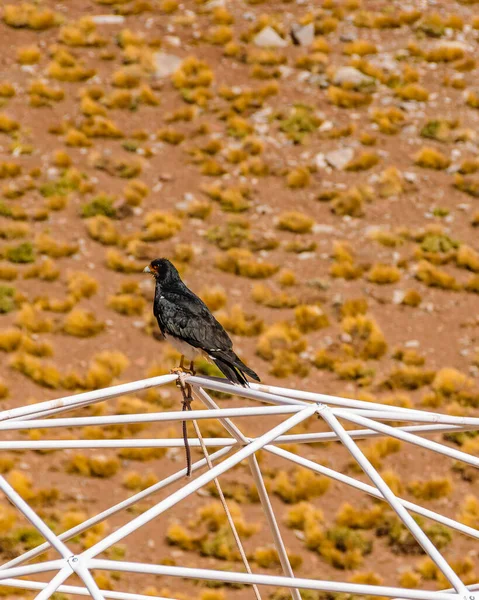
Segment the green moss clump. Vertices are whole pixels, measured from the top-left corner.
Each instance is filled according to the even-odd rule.
[[[0,314],[5,314],[15,309],[16,305],[15,298],[15,289],[9,286],[4,285],[0,284]]]
[[[395,554],[416,555],[422,554],[422,549],[410,532],[396,516],[389,515],[384,521],[376,530],[377,535],[381,537],[386,537],[389,545]],[[450,530],[444,526],[436,523],[430,524],[420,517],[414,517],[415,521],[419,524],[438,549],[446,547],[452,540],[452,536]]]
[[[296,144],[301,144],[307,134],[316,131],[321,124],[322,120],[314,114],[313,110],[311,107],[303,105],[295,105],[288,116],[280,121],[280,130],[285,133],[288,138],[292,140]]]
[[[66,196],[71,192],[79,189],[81,177],[78,172],[72,172],[71,170],[65,172],[61,177],[53,181],[49,181],[44,183],[39,186],[39,190],[42,195],[47,198],[57,196]]]
[[[443,120],[436,119],[432,119],[427,122],[422,128],[420,132],[420,136],[426,138],[433,139],[444,142],[448,140],[451,129],[447,121]]]
[[[8,248],[6,252],[6,257],[10,262],[17,263],[31,263],[35,261],[35,250],[33,246],[30,242],[24,242],[18,245]]]
[[[81,209],[81,216],[84,218],[88,218],[100,215],[112,218],[116,218],[116,210],[113,205],[114,199],[106,194],[100,194],[94,198],[89,202],[84,204]]]

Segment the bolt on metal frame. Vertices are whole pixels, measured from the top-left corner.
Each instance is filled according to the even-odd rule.
[[[479,600],[479,584],[467,587],[410,514],[414,513],[428,518],[478,540],[479,530],[399,497],[392,491],[358,446],[355,440],[390,436],[478,468],[479,458],[421,436],[438,433],[479,430],[479,418],[459,417],[259,384],[244,388],[214,378],[180,375],[183,382],[191,385],[194,395],[204,406],[204,410],[175,411],[141,414],[47,418],[119,396],[169,384],[178,379],[177,373],[156,377],[21,407],[0,412],[0,433],[44,429],[127,424],[193,421],[197,437],[189,440],[190,446],[203,449],[204,457],[192,464],[192,478],[186,478],[184,468],[62,533],[56,535],[1,475],[0,490],[44,538],[45,542],[0,566],[0,585],[39,591],[36,600],[46,600],[56,592],[84,596],[99,600],[147,600],[155,597],[134,593],[99,589],[91,573],[96,570],[136,573],[245,584],[251,585],[257,599],[261,598],[261,586],[287,587],[293,600],[301,600],[300,590],[305,589],[387,597],[399,600]],[[256,456],[261,450],[387,502],[452,586],[450,590],[434,591],[349,583],[295,577]],[[228,571],[149,564],[97,558],[100,554],[211,482],[215,482],[222,497],[219,477],[243,461],[248,464],[283,572],[282,576],[253,573],[243,552],[245,571]],[[368,484],[281,448],[280,443],[320,443],[327,441],[341,442],[374,485]],[[0,450],[23,450],[34,449],[183,447],[183,439],[25,440],[0,441]],[[68,540],[174,483],[184,480],[182,486],[81,553],[76,556],[67,544]],[[233,421],[237,418],[269,417],[281,417],[281,422],[258,437],[247,437]],[[219,391],[257,402],[257,407],[220,408],[206,390]],[[313,416],[322,419],[330,431],[304,434],[288,434],[293,427]],[[196,422],[203,419],[218,419],[229,437],[203,438]],[[55,550],[61,558],[26,564],[50,548]],[[53,576],[49,583],[22,578],[52,572]],[[84,587],[65,583],[73,573],[80,579]],[[346,430],[339,420],[364,428]],[[220,448],[209,455],[209,447]],[[236,534],[237,545],[242,551],[241,542]],[[155,600],[174,600],[157,596]],[[394,421],[392,426],[383,422]]]

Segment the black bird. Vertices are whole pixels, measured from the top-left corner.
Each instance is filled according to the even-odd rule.
[[[197,296],[183,283],[175,266],[168,260],[164,258],[154,259],[143,271],[152,274],[156,281],[153,311],[162,334],[181,354],[180,369],[183,369],[184,358],[190,359],[190,371],[193,371],[194,358],[200,353],[214,363],[230,382],[244,386],[248,385],[246,375],[259,382],[259,376],[241,361],[234,351],[232,342],[222,325],[217,321],[203,301]]]

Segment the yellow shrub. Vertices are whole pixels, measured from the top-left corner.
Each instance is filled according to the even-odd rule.
[[[438,170],[442,170],[447,168],[450,164],[450,159],[443,154],[439,151],[431,147],[423,147],[414,157],[415,164],[421,167],[433,169]]]
[[[295,308],[295,318],[296,324],[301,332],[305,333],[317,330],[329,326],[329,319],[322,309],[316,305],[309,305],[303,304]]]
[[[15,322],[18,326],[23,328],[32,333],[41,333],[50,332],[53,327],[53,322],[48,318],[43,316],[39,310],[34,305],[23,303],[21,308],[16,315]]]
[[[22,65],[31,65],[35,64],[39,62],[41,58],[41,52],[37,46],[31,45],[33,46],[26,46],[18,48],[17,53],[17,62]]]
[[[358,39],[352,42],[346,43],[343,49],[344,54],[349,55],[355,55],[364,56],[370,54],[376,54],[377,50],[376,45],[371,42],[367,40]]]
[[[479,253],[469,246],[464,244],[462,244],[457,251],[456,256],[456,261],[458,266],[463,267],[467,269],[476,273],[479,273]]]
[[[119,294],[108,297],[107,306],[120,314],[127,315],[140,315],[143,313],[145,306],[145,300],[140,296],[136,296],[132,294]]]
[[[411,83],[398,88],[397,88],[395,94],[402,100],[413,100],[419,102],[426,102],[429,97],[429,93],[427,89],[416,83]]]
[[[436,374],[432,383],[432,386],[435,391],[440,394],[447,397],[455,395],[464,390],[471,388],[473,382],[464,374],[453,368],[446,367],[439,370]]]
[[[301,467],[297,467],[290,473],[283,471],[279,471],[274,478],[272,485],[272,491],[285,502],[291,504],[323,495],[328,489],[331,481],[325,477],[320,476],[305,468]]]
[[[371,152],[362,152],[358,156],[354,158],[346,165],[345,169],[348,171],[360,171],[367,170],[371,168],[377,164],[380,160],[378,154]]]
[[[42,362],[37,358],[25,353],[18,353],[12,357],[9,363],[12,368],[22,373],[36,383],[42,386],[55,389],[60,386],[61,378],[59,371],[51,364]]]
[[[120,461],[115,457],[109,457],[100,454],[89,456],[80,453],[76,453],[69,461],[67,465],[67,471],[71,473],[76,473],[85,476],[89,476],[103,478],[108,478],[114,476],[118,471],[120,467]]]
[[[67,375],[62,384],[69,389],[74,389],[77,387],[82,387],[86,389],[98,389],[107,386],[127,368],[129,364],[127,357],[122,353],[118,351],[104,351],[94,356],[90,364],[84,380],[79,379],[74,374]]]
[[[158,482],[157,478],[153,473],[149,473],[143,476],[136,472],[133,471],[126,474],[123,480],[123,486],[130,490],[137,491],[141,491],[153,485]]]
[[[441,478],[439,479],[432,479],[428,481],[419,480],[409,483],[407,487],[408,491],[416,498],[427,501],[433,500],[445,497],[450,495],[452,491],[452,481],[448,478]]]
[[[345,317],[341,323],[343,331],[351,336],[351,344],[355,354],[364,359],[378,359],[386,352],[387,344],[382,331],[377,323],[373,318],[366,315],[357,315],[356,317]]]
[[[348,90],[333,86],[330,86],[327,92],[328,100],[333,104],[342,108],[358,108],[358,107],[370,104],[372,100],[372,95],[358,91]]]
[[[76,272],[71,272],[67,274],[67,288],[69,293],[77,300],[84,298],[89,298],[98,292],[98,283],[90,274],[80,271]]]
[[[74,255],[78,250],[78,245],[74,243],[70,244],[66,242],[59,242],[47,234],[39,234],[35,239],[35,242],[38,252],[45,254],[53,258],[57,258]]]
[[[414,390],[429,384],[433,381],[435,375],[434,371],[427,371],[415,366],[407,366],[402,368],[393,370],[384,382],[384,385],[392,389],[396,388]]]
[[[245,336],[257,336],[263,331],[264,327],[263,320],[253,315],[245,314],[240,305],[238,303],[232,307],[230,314],[223,312],[217,314],[218,321],[224,326],[226,330],[236,335]]]
[[[367,275],[367,279],[371,282],[379,284],[387,284],[396,283],[401,277],[401,271],[397,267],[380,263],[375,263],[371,268]]]
[[[278,229],[288,231],[295,233],[310,233],[314,224],[314,220],[307,215],[298,211],[290,211],[281,214],[278,219]]]
[[[14,28],[26,28],[36,30],[44,30],[59,25],[61,21],[60,15],[48,9],[39,7],[32,3],[26,3],[16,4],[12,4],[6,5],[3,14],[3,19],[6,24]]]
[[[439,269],[427,261],[421,261],[418,265],[416,273],[416,278],[428,286],[451,290],[456,290],[460,289],[460,286],[454,277],[443,270]]]
[[[303,167],[298,167],[290,171],[287,176],[287,183],[288,187],[293,188],[302,188],[307,187],[310,183],[310,173],[308,169]]]
[[[77,337],[91,337],[101,332],[104,328],[105,324],[96,320],[96,316],[92,312],[88,312],[83,309],[77,308],[67,315],[63,324],[63,331],[69,335]]]
[[[257,284],[253,286],[252,297],[256,303],[273,308],[294,308],[300,303],[296,296],[288,294],[282,291],[278,293],[276,293],[269,287],[263,284]]]
[[[142,240],[147,241],[155,241],[167,239],[175,235],[182,228],[182,222],[178,217],[161,211],[152,211],[146,215],[144,223],[145,222],[146,231],[142,235]]]
[[[307,344],[300,332],[297,328],[287,323],[275,323],[264,332],[259,339],[256,348],[256,353],[262,358],[270,361],[274,359],[276,355],[282,351],[286,351],[298,354],[306,349]]]
[[[218,286],[207,287],[209,288],[203,288],[199,294],[202,300],[203,300],[210,310],[214,312],[222,308],[226,305],[228,297],[223,287],[216,285]]]
[[[22,334],[20,330],[11,328],[0,330],[0,350],[4,352],[12,352],[18,348],[22,340]]]
[[[336,524],[354,529],[369,529],[377,527],[382,521],[384,514],[384,506],[380,505],[375,505],[369,509],[359,509],[346,502],[340,507],[336,517]]]
[[[225,253],[216,256],[215,265],[218,269],[227,272],[250,278],[257,279],[266,278],[276,273],[279,267],[270,263],[256,259],[250,251],[245,249],[240,249],[232,248]]]
[[[479,501],[476,496],[471,494],[466,496],[465,500],[462,506],[460,514],[458,515],[458,519],[464,524],[477,529],[479,526]]]

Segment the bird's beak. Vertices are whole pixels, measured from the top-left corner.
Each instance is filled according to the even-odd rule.
[[[149,265],[145,267],[143,271],[145,273],[152,273],[152,272]]]

